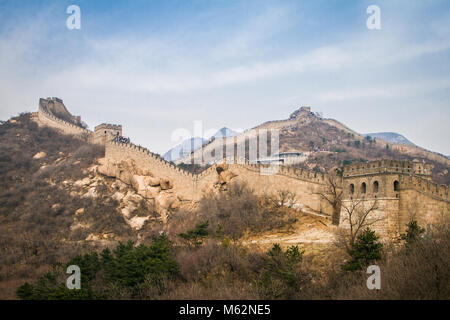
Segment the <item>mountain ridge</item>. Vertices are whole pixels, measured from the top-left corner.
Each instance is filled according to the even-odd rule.
[[[395,143],[411,145],[415,145],[414,143],[409,140],[404,136],[398,133],[394,132],[377,132],[375,133],[370,133],[364,134],[365,137],[369,136],[373,138],[380,139],[382,139],[388,142]]]

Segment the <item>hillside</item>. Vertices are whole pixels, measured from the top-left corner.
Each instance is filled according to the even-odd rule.
[[[367,136],[378,139],[381,139],[387,142],[394,143],[411,145],[415,145],[413,143],[407,139],[407,138],[400,134],[392,132],[379,132],[377,133],[371,133],[365,134],[363,135],[367,137]]]
[[[0,125],[0,251],[0,298],[14,298],[16,288],[27,279],[33,279],[49,268],[51,264],[70,255],[101,247],[117,241],[137,240],[139,229],[150,218],[155,222],[157,218],[152,210],[130,187],[97,174],[95,170],[97,160],[104,156],[104,147],[88,144],[82,140],[47,127],[37,125],[32,114],[23,114]],[[142,231],[139,235],[142,239],[146,239],[146,233]]]
[[[32,282],[46,272],[52,270],[52,265],[83,253],[114,247],[120,242],[151,243],[154,236],[166,229],[171,241],[183,246],[178,254],[177,261],[180,265],[190,265],[190,249],[179,235],[194,227],[203,217],[211,222],[210,232],[214,234],[220,225],[222,229],[221,237],[232,237],[239,238],[250,229],[253,236],[261,231],[283,230],[287,236],[292,233],[292,227],[300,226],[307,222],[311,229],[325,227],[303,213],[265,204],[246,187],[239,188],[233,196],[201,199],[198,207],[187,211],[181,208],[171,213],[169,221],[164,225],[152,201],[141,196],[132,186],[99,173],[98,163],[104,156],[104,147],[88,143],[84,140],[38,124],[36,115],[27,113],[13,118],[0,124],[0,251],[0,299],[16,298],[16,289],[26,281]],[[186,277],[198,276],[196,270],[182,270]],[[224,208],[230,212],[230,217],[211,210],[211,205],[221,212]],[[228,254],[215,246],[209,254]]]
[[[450,184],[450,174],[448,170],[450,163],[449,158],[414,145],[406,145],[402,143],[394,143],[360,134],[352,130],[343,124],[333,119],[325,119],[312,112],[307,108],[301,108],[290,115],[289,119],[276,121],[269,121],[247,131],[239,134],[234,138],[226,140],[225,145],[245,144],[246,156],[248,156],[248,137],[256,137],[259,130],[265,129],[269,131],[274,129],[279,130],[279,146],[280,152],[310,152],[308,159],[304,162],[295,166],[324,172],[334,167],[341,166],[357,162],[363,162],[380,159],[388,159],[416,161],[426,161],[434,166],[432,173],[433,181],[443,184]],[[201,159],[208,155],[212,162],[220,160],[214,156],[215,152],[223,144],[223,140],[215,140],[195,151],[189,156],[179,159],[176,163],[189,163],[194,159]]]

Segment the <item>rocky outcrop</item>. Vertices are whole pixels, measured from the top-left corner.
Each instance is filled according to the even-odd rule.
[[[236,174],[230,170],[229,171],[229,166],[225,163],[217,165],[216,170],[216,171],[218,175],[217,182],[215,186],[217,188],[221,191],[225,191],[227,190],[227,186],[231,181],[233,178],[237,177],[237,174]]]
[[[100,159],[97,169],[97,173],[112,178],[116,178],[115,187],[124,189],[124,186],[131,186],[139,197],[149,202],[161,216],[164,221],[169,211],[180,207],[180,200],[172,190],[174,186],[172,180],[162,177],[155,177],[149,170],[138,168],[132,159],[116,162],[110,159]],[[130,202],[129,195],[124,196],[122,192],[118,191],[113,196],[114,199],[127,202]],[[134,210],[133,206],[127,206],[121,210],[123,214],[128,217],[130,212]],[[141,223],[133,223],[136,226]],[[138,219],[141,222],[146,220]]]

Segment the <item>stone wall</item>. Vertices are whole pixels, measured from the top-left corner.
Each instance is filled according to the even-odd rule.
[[[81,127],[74,124],[61,119],[52,114],[50,110],[47,109],[45,104],[47,99],[40,99],[38,111],[38,117],[39,121],[43,124],[61,131],[66,134],[69,134],[88,139],[88,140],[92,140],[93,134],[90,130]]]
[[[239,181],[244,182],[258,194],[261,195],[266,194],[271,195],[280,190],[288,190],[296,195],[296,202],[306,210],[310,210],[328,215],[332,214],[332,208],[316,194],[325,185],[325,176],[311,171],[288,168],[280,166],[278,172],[274,174],[267,174],[264,170],[270,167],[263,165],[235,164],[227,164],[228,170],[236,176],[235,181]],[[211,190],[218,181],[217,165],[212,166],[200,174],[195,175],[181,169],[168,162],[144,148],[128,143],[110,142],[106,144],[105,153],[105,157],[117,161],[121,161],[127,159],[132,159],[138,167],[149,170],[154,177],[167,178],[173,182],[173,191],[185,199],[197,201],[206,193]]]

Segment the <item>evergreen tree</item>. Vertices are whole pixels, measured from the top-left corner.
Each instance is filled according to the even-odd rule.
[[[400,240],[404,240],[409,244],[414,242],[418,240],[425,231],[425,229],[420,227],[417,222],[417,221],[414,220],[409,222],[406,226],[408,227],[405,234],[401,234],[400,236]]]
[[[375,233],[375,232],[367,228],[360,234],[354,242],[350,244],[350,248],[348,252],[352,258],[352,259],[343,265],[341,269],[349,271],[360,270],[374,262],[382,258],[382,244],[378,242],[379,238]]]
[[[185,233],[180,233],[179,236],[189,242],[189,244],[194,244],[192,245],[198,246],[202,244],[205,237],[206,238],[209,234],[208,228],[209,226],[209,221],[205,221],[205,222],[198,224],[194,229],[190,230]]]

